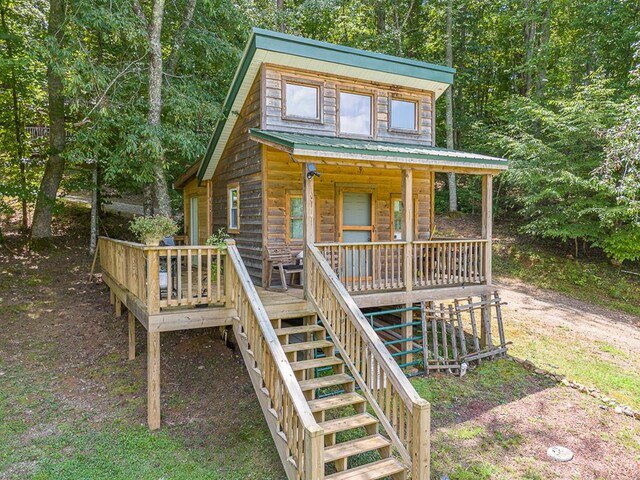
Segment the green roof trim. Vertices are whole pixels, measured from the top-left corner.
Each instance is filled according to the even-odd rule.
[[[322,152],[332,152],[346,155],[364,155],[374,157],[393,157],[399,159],[410,159],[451,163],[462,163],[469,166],[490,165],[500,169],[505,169],[507,165],[507,159],[422,145],[360,139],[305,134],[255,129],[250,129],[249,133],[255,139],[282,146],[292,151],[294,155],[305,151]]]
[[[278,32],[256,28],[252,30],[256,43],[256,48],[281,53],[285,53],[340,64],[355,66],[372,70],[402,75],[449,84],[453,84],[453,76],[456,70],[452,68],[420,61],[343,46]]]
[[[257,50],[265,51],[340,64],[376,71],[399,75],[446,84],[453,84],[455,69],[420,61],[387,55],[310,39],[257,28],[253,28],[241,60],[224,103],[222,111],[222,117],[216,124],[213,136],[209,144],[198,173],[198,179],[202,180],[207,169],[212,156],[222,134],[233,105]]]

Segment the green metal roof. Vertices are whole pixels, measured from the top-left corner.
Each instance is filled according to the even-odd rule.
[[[428,81],[446,86],[453,83],[455,69],[439,65],[352,48],[262,29],[254,28],[245,48],[241,62],[238,67],[223,106],[222,117],[217,123],[198,173],[198,179],[202,180],[209,169],[211,160],[215,152],[214,169],[221,153],[220,139],[226,144],[223,134],[227,135],[235,122],[232,112],[234,105],[243,101],[243,87],[248,79],[253,82],[253,78],[246,79],[248,72],[254,73],[255,63],[282,55],[299,58],[310,61],[323,62],[342,65],[390,75],[412,78],[418,81]],[[265,53],[260,59],[256,59],[256,52]],[[443,92],[443,87],[438,93]]]
[[[256,129],[250,129],[249,133],[254,140],[281,147],[295,156],[324,156],[384,161],[392,160],[397,163],[413,163],[426,165],[459,166],[474,168],[486,168],[503,170],[507,168],[507,159],[434,147],[423,145],[326,136]]]

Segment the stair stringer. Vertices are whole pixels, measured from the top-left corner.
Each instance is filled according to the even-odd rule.
[[[233,320],[233,327],[234,335],[239,346],[246,367],[263,413],[284,469],[288,479],[293,480],[299,478],[298,471],[294,463],[288,454],[286,438],[284,434],[279,431],[276,413],[272,410],[270,398],[264,390],[262,378],[260,370],[256,368],[253,355],[250,351],[246,335],[241,330],[241,326],[237,317]]]

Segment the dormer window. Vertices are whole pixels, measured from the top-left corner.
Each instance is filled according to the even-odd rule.
[[[295,82],[295,81],[285,80],[283,90],[284,106],[282,114],[285,119],[321,122],[321,107],[322,89],[320,84]]]
[[[339,130],[340,134],[365,136],[369,137],[373,136],[373,130],[372,111],[373,99],[372,95],[362,94],[342,91],[339,97]]]
[[[389,129],[399,131],[416,133],[418,130],[418,120],[417,116],[418,110],[418,102],[410,100],[398,99],[391,98],[390,101],[390,112]]]

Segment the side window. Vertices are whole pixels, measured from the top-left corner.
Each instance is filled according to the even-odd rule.
[[[417,101],[397,99],[390,99],[390,119],[389,126],[390,130],[396,130],[408,132],[418,132],[418,127],[417,115],[418,111],[418,105]]]
[[[321,104],[322,90],[320,85],[293,82],[285,80],[283,89],[284,105],[282,116],[286,119],[320,122],[322,120],[321,115]]]
[[[348,92],[340,92],[339,99],[339,130],[341,134],[366,136],[369,137],[373,136],[373,121],[372,114],[373,96],[371,95]]]
[[[228,185],[228,196],[227,201],[228,203],[227,228],[230,233],[239,233],[239,225],[240,211],[239,207],[240,203],[239,194],[239,185],[237,183]]]
[[[287,216],[286,220],[287,224],[287,236],[289,241],[298,241],[303,239],[303,204],[302,195],[298,194],[287,194]]]

